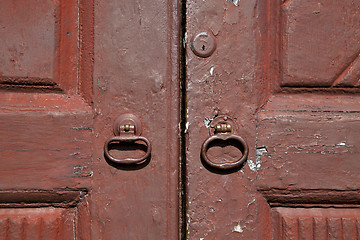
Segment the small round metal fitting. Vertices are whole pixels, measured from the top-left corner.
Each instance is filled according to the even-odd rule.
[[[207,31],[203,31],[201,32],[196,34],[191,38],[190,45],[191,50],[199,57],[206,58],[212,55],[216,48],[216,40],[214,36],[211,32]]]
[[[132,114],[121,114],[114,122],[114,126],[113,128],[115,136],[120,136],[122,131],[123,134],[129,132],[137,136],[140,136],[142,131],[141,123],[139,119],[139,118]],[[130,130],[133,130],[132,132],[128,131]],[[121,130],[123,129],[124,131]]]

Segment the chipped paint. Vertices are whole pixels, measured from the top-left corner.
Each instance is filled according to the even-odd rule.
[[[213,119],[208,118],[210,117],[205,117],[204,122],[205,127],[208,128],[210,127],[211,123],[213,120]]]
[[[346,142],[344,141],[342,142],[341,142],[335,145],[336,146],[346,146]]]
[[[190,124],[189,122],[186,122],[185,127],[184,133],[187,133],[189,128]]]
[[[73,174],[76,175],[77,175],[81,174],[85,167],[83,166],[77,165],[73,168],[74,170]]]
[[[252,171],[256,171],[260,169],[261,165],[261,161],[257,161],[255,162],[250,159],[247,160],[250,170],[251,169]]]
[[[227,2],[231,2],[234,3],[235,6],[239,6],[239,4],[240,0],[227,0]]]
[[[248,203],[247,207],[249,208],[250,205],[254,203],[255,203],[256,199],[255,197]]]
[[[238,224],[235,226],[234,227],[232,231],[233,232],[237,232],[242,233],[243,231],[242,227],[241,226],[239,221]]]
[[[253,160],[249,159],[248,159],[247,163],[248,161],[249,168],[253,171],[258,171],[261,167],[261,157],[263,154],[268,152],[266,147],[264,146],[256,149],[256,158],[255,163]]]
[[[266,147],[264,146],[262,147],[260,147],[256,149],[256,152],[257,160],[260,160],[260,156],[264,154],[262,153],[267,153],[268,152]]]
[[[215,67],[213,66],[212,66],[209,71],[211,76],[213,76],[214,71]]]
[[[186,46],[187,36],[187,32],[185,32],[183,40],[183,47],[185,50]]]
[[[187,235],[189,235],[189,229],[191,221],[190,216],[188,213],[186,214],[187,222],[186,227]]]

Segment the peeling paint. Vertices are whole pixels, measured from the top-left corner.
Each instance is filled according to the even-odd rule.
[[[235,6],[239,6],[239,4],[240,0],[227,0],[227,2],[231,2],[234,3]]]
[[[256,149],[256,152],[257,160],[260,160],[260,156],[264,154],[262,153],[267,153],[268,152],[266,147],[264,146],[262,147],[260,147]]]
[[[83,171],[85,167],[83,166],[77,165],[74,167],[74,171],[73,174],[76,175],[82,174],[82,170]]]
[[[231,2],[234,3],[235,6],[239,6],[239,4],[240,0],[227,0],[227,2]]]
[[[257,161],[255,162],[250,159],[247,160],[250,170],[251,169],[252,171],[256,171],[260,169],[261,165],[261,161]]]
[[[237,232],[242,233],[243,231],[242,227],[241,226],[239,221],[238,224],[235,226],[234,227],[232,231],[233,232]]]
[[[205,127],[208,128],[210,127],[211,123],[213,120],[213,119],[208,118],[210,117],[205,117],[204,122]]]
[[[293,147],[297,150],[295,151],[291,151],[291,153],[303,153],[312,154],[316,153],[325,154],[333,154],[346,153],[350,153],[352,148],[355,146],[347,144],[346,141],[343,141],[336,144],[320,144],[298,145],[278,145],[277,144],[276,149],[281,149],[292,150]],[[287,150],[283,153],[288,154]]]
[[[258,171],[261,167],[261,157],[263,154],[268,152],[266,147],[264,146],[256,149],[256,158],[255,163],[253,160],[249,159],[248,159],[247,163],[248,161],[249,168],[253,171]]]

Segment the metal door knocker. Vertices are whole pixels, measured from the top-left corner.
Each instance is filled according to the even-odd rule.
[[[133,164],[141,164],[149,158],[151,151],[151,144],[149,140],[141,135],[141,124],[138,118],[132,114],[123,114],[116,119],[114,123],[114,135],[116,136],[110,138],[105,142],[104,147],[104,154],[107,159],[112,162],[116,164],[124,164],[128,165]],[[146,152],[142,157],[138,158],[130,158],[120,159],[116,158],[110,154],[109,149],[112,144],[116,144],[120,145],[126,143],[134,143],[139,141],[145,143],[146,147]]]
[[[201,156],[205,163],[214,168],[222,170],[228,170],[235,169],[243,165],[243,164],[247,159],[249,151],[248,145],[245,140],[241,137],[235,134],[235,128],[234,130],[235,123],[229,117],[225,116],[218,116],[211,123],[210,127],[214,128],[213,133],[214,135],[206,139],[202,145],[201,150]],[[209,149],[214,143],[219,142],[226,144],[233,144],[240,150],[242,154],[234,161],[217,163],[210,159],[207,153]]]

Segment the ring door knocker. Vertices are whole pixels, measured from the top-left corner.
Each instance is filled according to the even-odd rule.
[[[118,164],[128,165],[133,164],[141,164],[149,158],[151,151],[151,144],[149,140],[141,135],[141,124],[138,118],[132,114],[123,114],[116,119],[114,123],[114,132],[115,136],[110,138],[105,142],[104,149],[104,154],[107,159],[113,163]],[[146,152],[142,157],[138,158],[130,158],[120,159],[116,158],[110,154],[109,149],[111,144],[116,143],[120,145],[124,143],[135,143],[139,141],[142,141],[146,146]]]
[[[216,169],[223,170],[232,170],[238,168],[244,164],[247,159],[249,151],[248,145],[243,138],[235,134],[235,124],[229,117],[225,116],[219,116],[213,120],[212,126],[214,129],[214,135],[206,139],[203,144],[201,150],[201,156],[205,163],[212,167]],[[209,149],[212,145],[217,142],[221,142],[224,144],[231,144],[232,142],[236,144],[237,148],[241,150],[242,155],[238,157],[235,161],[218,163],[210,159],[207,153]]]

